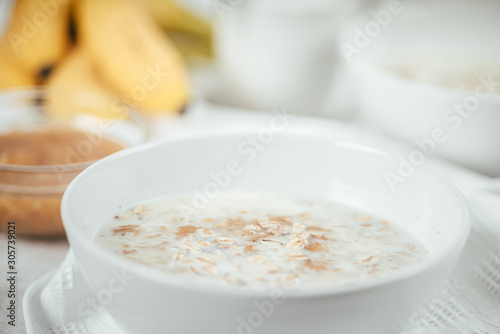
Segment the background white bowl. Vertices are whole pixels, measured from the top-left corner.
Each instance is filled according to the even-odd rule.
[[[422,263],[380,279],[353,286],[305,291],[282,291],[287,298],[283,304],[275,305],[271,316],[262,316],[263,322],[250,330],[263,334],[280,333],[398,333],[407,321],[412,312],[439,291],[444,279],[455,264],[465,243],[470,227],[466,205],[457,190],[445,180],[424,169],[419,169],[393,192],[384,179],[384,171],[395,168],[398,162],[389,154],[366,144],[372,138],[361,136],[350,128],[331,122],[303,119],[297,119],[282,132],[274,134],[274,139],[249,163],[238,151],[238,146],[270,125],[273,114],[262,114],[225,130],[213,129],[186,131],[163,142],[132,148],[98,162],[79,175],[69,187],[63,199],[62,215],[68,238],[78,263],[96,296],[110,290],[110,285],[123,270],[131,277],[122,290],[110,293],[104,306],[129,333],[245,333],[240,321],[251,322],[257,311],[254,302],[270,301],[272,291],[248,291],[230,287],[224,289],[190,285],[178,278],[126,260],[96,246],[92,241],[103,221],[112,216],[120,209],[151,198],[169,194],[192,193],[212,181],[208,172],[222,170],[229,160],[238,160],[244,171],[231,179],[227,189],[250,190],[318,197],[347,203],[370,211],[402,225],[422,241],[429,251],[431,257]]]
[[[405,9],[399,16],[395,15],[387,26],[381,28],[380,33],[372,38],[370,44],[351,57],[352,61],[348,67],[354,76],[359,110],[359,120],[392,136],[411,143],[432,137],[432,131],[436,128],[442,128],[447,138],[444,142],[437,145],[435,153],[445,158],[469,168],[494,177],[500,177],[500,102],[500,64],[497,59],[500,49],[497,43],[492,43],[500,26],[499,22],[494,11],[487,13],[472,5],[471,10],[463,13],[451,10],[446,14],[431,15],[406,8],[409,4],[404,3]],[[480,72],[479,67],[496,82],[493,95],[484,100],[480,100],[477,108],[456,127],[458,121],[445,120],[447,111],[457,105],[463,104],[466,99],[474,99],[475,92],[440,86],[440,71],[447,67],[453,69],[452,76],[469,69],[472,75]],[[427,72],[423,81],[406,78],[388,69],[394,65],[400,65],[405,63],[419,67],[419,72]],[[363,15],[353,20],[341,34],[340,41],[352,43],[355,34],[354,27],[364,28],[365,23],[375,20],[369,15]]]

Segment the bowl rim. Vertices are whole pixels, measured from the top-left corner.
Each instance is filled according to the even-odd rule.
[[[164,145],[171,145],[188,138],[201,140],[210,136],[218,137],[232,135],[242,135],[242,129],[248,128],[248,124],[241,124],[221,129],[205,128],[205,132],[196,131],[179,134],[174,134],[170,137],[161,141],[138,145],[113,154],[102,159],[81,173],[70,183],[63,196],[61,206],[61,214],[64,227],[71,245],[74,240],[82,246],[86,254],[91,253],[109,263],[115,263],[137,277],[173,288],[183,289],[187,291],[243,297],[262,298],[269,298],[270,293],[276,289],[271,288],[259,290],[243,289],[236,287],[205,284],[190,284],[153,268],[132,262],[97,245],[87,238],[78,233],[77,227],[73,226],[68,206],[72,193],[79,183],[91,175],[96,168],[127,156],[133,155],[137,152],[151,150]],[[341,296],[347,294],[360,293],[380,288],[416,277],[438,267],[442,263],[449,261],[450,256],[454,254],[460,254],[470,233],[471,221],[468,206],[463,196],[455,185],[439,174],[425,166],[420,166],[419,169],[422,173],[447,187],[458,201],[463,217],[460,224],[461,232],[452,243],[440,253],[411,266],[376,279],[372,279],[354,284],[350,286],[340,286],[300,289],[287,295],[287,299]],[[336,129],[344,132],[348,129],[358,131],[360,136],[364,136],[366,131],[330,120],[323,120],[306,117],[301,117],[302,125],[294,126],[294,135],[303,135],[305,130],[310,132],[309,126],[320,128],[327,128],[331,131]],[[395,158],[394,154],[380,147],[365,144],[361,149],[366,149],[373,153]],[[339,142],[353,142],[348,140],[343,140],[339,138]],[[78,262],[78,257],[75,253],[75,258]],[[284,287],[280,289],[289,291]],[[251,117],[263,117],[251,115]],[[385,142],[391,142],[384,138]],[[396,146],[392,142],[392,147]]]
[[[42,173],[47,174],[72,173],[82,171],[100,159],[94,159],[76,163],[47,165],[25,165],[0,163],[0,171],[26,173]],[[76,91],[72,89],[64,90],[58,89],[54,90],[47,86],[40,86],[35,86],[17,87],[0,89],[0,103],[15,101],[20,101],[24,99],[35,98],[42,100],[47,96],[49,91],[64,93],[92,95],[99,95],[94,92]],[[146,143],[151,138],[152,132],[148,117],[141,112],[135,107],[128,103],[127,116],[131,116],[130,119],[144,134],[144,138],[140,144]],[[4,113],[4,110],[0,110],[0,114]],[[113,121],[113,119],[105,119],[109,121]],[[89,116],[96,118],[95,116]],[[79,113],[74,114],[78,115]]]
[[[443,86],[439,85],[415,80],[396,73],[382,66],[373,63],[369,60],[360,58],[351,64],[353,70],[358,71],[358,77],[369,75],[389,82],[394,86],[398,86],[398,89],[408,89],[412,91],[416,94],[428,96],[433,98],[454,99],[462,99],[475,94],[475,92],[463,89]],[[489,97],[481,102],[481,104],[490,105],[496,105],[500,104],[500,92],[491,92]]]

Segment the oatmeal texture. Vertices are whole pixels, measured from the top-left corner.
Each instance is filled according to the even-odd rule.
[[[321,200],[308,200],[250,193],[223,193],[211,202],[209,207],[201,212],[189,209],[193,198],[185,197],[165,198],[140,204],[118,214],[104,224],[96,237],[96,243],[128,259],[198,283],[227,285],[261,289],[289,286],[308,288],[354,284],[368,279],[381,277],[392,272],[419,262],[426,257],[427,253],[423,245],[409,233],[392,223],[377,218],[357,209],[337,203]]]

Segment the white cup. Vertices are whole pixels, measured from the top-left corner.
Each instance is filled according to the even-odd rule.
[[[241,1],[232,0],[233,5],[217,9],[216,18],[217,24],[216,49],[219,68],[222,80],[222,88],[217,99],[225,103],[242,107],[268,110],[286,107],[292,112],[303,114],[332,114],[332,93],[335,89],[335,79],[339,72],[338,49],[335,41],[336,31],[343,18],[357,6],[358,1],[304,0],[287,1],[283,0],[263,0]]]

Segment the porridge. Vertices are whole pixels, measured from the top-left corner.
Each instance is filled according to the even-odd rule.
[[[494,78],[500,76],[500,63],[483,62],[475,60],[433,56],[427,56],[423,55],[417,58],[412,57],[408,57],[398,63],[393,64],[386,66],[387,69],[405,78],[419,82],[455,89],[459,89],[473,92],[479,87],[483,86],[485,81],[492,77]]]
[[[140,204],[119,213],[104,223],[96,237],[96,243],[129,260],[149,266],[194,282],[248,287],[258,289],[287,286],[314,287],[324,287],[351,284],[373,278],[377,278],[422,261],[427,255],[426,249],[417,239],[400,227],[355,208],[324,200],[308,199],[252,193],[226,192],[215,198],[203,212],[195,214],[190,208],[193,198],[180,196],[158,199]]]

